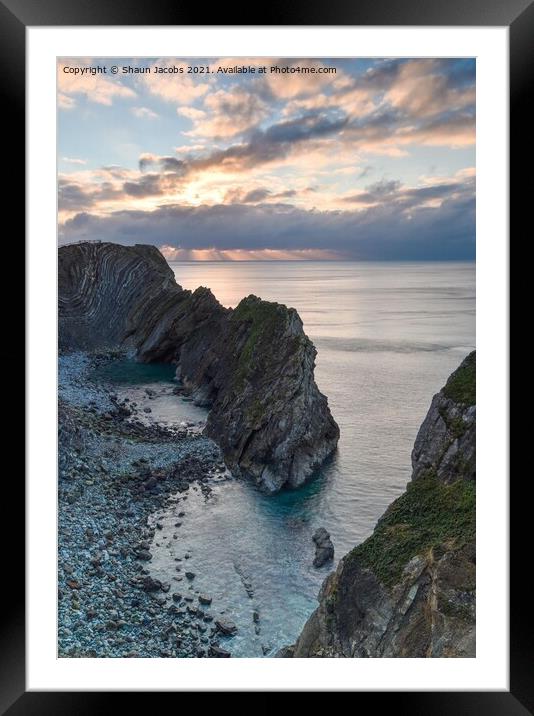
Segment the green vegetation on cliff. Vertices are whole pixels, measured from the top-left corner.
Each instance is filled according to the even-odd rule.
[[[265,361],[273,346],[274,336],[278,327],[281,314],[281,310],[288,310],[280,304],[264,301],[252,295],[241,301],[232,312],[230,320],[235,324],[247,323],[251,325],[246,340],[238,356],[237,368],[234,380],[234,384],[237,390],[242,388],[243,382],[249,375],[253,367],[259,368],[260,361],[253,359],[260,346],[265,346],[266,350],[261,352]]]
[[[474,352],[468,356],[457,370],[452,373],[443,389],[445,396],[458,403],[470,406],[476,404],[476,353]]]
[[[230,319],[233,325],[248,324],[248,334],[237,358],[237,367],[234,384],[237,389],[242,388],[245,378],[249,379],[252,372],[261,373],[266,364],[274,363],[274,357],[281,341],[281,335],[285,330],[291,315],[291,309],[279,303],[264,301],[251,294],[241,301],[232,312]],[[292,360],[299,356],[299,348],[305,345],[308,340],[305,335],[285,338],[285,345],[289,348],[285,357],[288,368],[292,365]]]
[[[399,579],[406,564],[415,556],[445,543],[451,547],[460,547],[475,538],[475,482],[459,480],[451,484],[441,483],[432,473],[409,483],[406,493],[392,503],[377,525],[372,536],[350,552],[346,559],[357,559],[362,566],[370,568],[384,585],[391,586]]]

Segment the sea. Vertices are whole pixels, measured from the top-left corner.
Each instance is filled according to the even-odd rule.
[[[192,490],[179,508],[185,512],[177,541],[169,538],[177,519],[175,505],[153,517],[165,527],[153,549],[152,572],[165,580],[176,574],[177,557],[194,575],[194,589],[212,598],[212,616],[224,615],[238,626],[237,634],[222,641],[233,657],[273,657],[282,646],[293,643],[316,605],[320,585],[342,556],[368,537],[387,506],[404,491],[411,474],[411,451],[419,427],[436,392],[475,345],[475,263],[291,262],[224,262],[170,263],[179,284],[186,289],[208,286],[223,306],[233,307],[250,294],[296,308],[317,351],[315,375],[319,388],[328,398],[330,409],[341,430],[338,450],[319,473],[302,488],[267,496],[245,481],[224,479],[207,499],[200,490]],[[335,549],[335,560],[321,569],[313,568],[314,546],[312,535],[319,526],[329,530]],[[168,419],[173,407],[163,400],[162,411]],[[180,419],[188,419],[182,403]],[[191,418],[196,421],[201,417],[197,410]]]

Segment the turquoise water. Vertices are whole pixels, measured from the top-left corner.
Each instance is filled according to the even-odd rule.
[[[234,656],[272,656],[280,646],[293,642],[315,605],[320,584],[338,559],[371,533],[375,523],[393,499],[402,493],[411,474],[410,455],[416,433],[428,409],[432,396],[475,344],[475,265],[471,263],[440,263],[260,262],[256,263],[172,263],[178,283],[189,289],[207,285],[224,305],[233,306],[250,293],[295,307],[318,351],[316,377],[319,387],[328,397],[331,410],[342,431],[337,454],[316,479],[299,490],[266,497],[247,484],[231,480],[218,486],[207,502],[199,491],[192,492],[182,507],[185,513],[177,540],[172,539],[176,518],[174,506],[158,518],[164,525],[151,567],[162,579],[176,575],[176,559],[191,554],[186,566],[197,574],[190,588],[213,596],[212,614],[224,611],[239,627],[238,635],[226,641]],[[331,532],[336,552],[334,564],[316,571],[312,565],[314,550],[311,535],[321,525]],[[190,586],[179,581],[178,589],[184,591]],[[254,622],[254,610],[259,613],[259,622]]]
[[[185,423],[199,431],[204,429],[207,411],[183,400],[180,395],[175,395],[173,391],[177,384],[175,380],[175,366],[161,363],[145,364],[137,362],[132,358],[124,357],[97,367],[92,371],[89,377],[96,382],[103,382],[112,384],[119,400],[127,399],[138,407],[135,419],[147,424],[154,423],[176,426]]]
[[[131,358],[124,358],[115,361],[103,364],[93,369],[89,377],[96,382],[107,382],[120,385],[149,385],[155,383],[169,383],[173,380],[176,368],[172,365],[160,363],[146,364],[137,362]]]

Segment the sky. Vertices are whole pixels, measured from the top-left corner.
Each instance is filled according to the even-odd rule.
[[[111,241],[124,244],[146,243],[156,245],[169,260],[470,260],[475,258],[475,59],[292,59],[242,57],[186,59],[62,58],[58,63],[58,195],[60,244],[86,240]]]

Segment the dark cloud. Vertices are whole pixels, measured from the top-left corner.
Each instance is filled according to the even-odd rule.
[[[254,204],[262,202],[268,199],[287,199],[292,198],[298,195],[297,191],[292,189],[279,192],[273,192],[265,187],[260,187],[247,192],[239,189],[233,189],[227,192],[225,196],[225,202],[235,204],[239,203],[246,204]],[[303,193],[313,190],[312,188],[307,188]]]
[[[417,118],[407,115],[405,108],[395,107],[386,104],[362,116],[352,118],[345,114],[341,104],[332,106],[327,110],[307,111],[299,116],[272,124],[266,128],[258,128],[248,131],[241,142],[181,159],[171,156],[142,155],[139,160],[140,170],[144,172],[151,168],[183,178],[212,169],[244,172],[270,162],[285,160],[297,147],[331,138],[354,148],[366,148],[365,144],[376,145],[384,142],[393,147],[397,141],[403,146],[416,143],[449,144],[469,142],[474,135],[475,115],[472,103],[456,108],[443,107],[435,100],[431,90],[426,99],[426,108],[436,104],[436,108],[430,114]],[[398,76],[401,67],[411,62],[392,62],[381,63],[357,78],[354,82],[377,83],[385,88],[391,86]],[[463,66],[450,74],[451,87],[457,82],[464,81],[468,70]],[[436,88],[435,92],[446,97],[449,87],[447,80]],[[437,73],[447,67],[438,61],[428,60]]]
[[[134,197],[141,197],[162,195],[164,193],[161,184],[161,179],[159,175],[155,174],[143,175],[139,180],[134,182],[130,181],[123,183],[123,191],[128,195]]]
[[[184,176],[187,172],[187,163],[183,160],[178,159],[172,156],[159,156],[143,154],[139,159],[139,169],[143,172],[151,168],[155,167],[159,168],[162,172],[167,172],[175,174],[179,176]]]
[[[407,187],[389,179],[367,185],[364,191],[344,198],[346,211],[303,210],[291,205],[290,200],[318,189],[313,186],[297,190],[274,191],[266,178],[248,182],[248,171],[272,162],[283,162],[293,155],[319,150],[332,156],[332,162],[345,151],[392,153],[418,146],[466,146],[473,143],[475,123],[474,93],[475,65],[474,60],[378,60],[371,68],[322,89],[321,102],[293,103],[291,117],[265,125],[265,117],[252,111],[258,105],[247,95],[241,112],[249,112],[256,124],[228,145],[211,142],[211,147],[178,157],[143,154],[139,159],[140,176],[132,178],[132,173],[115,166],[105,168],[113,182],[83,184],[76,179],[62,179],[59,184],[60,209],[78,213],[61,227],[62,242],[90,238],[132,243],[140,241],[193,248],[316,248],[338,251],[352,257],[366,259],[387,259],[474,258],[474,180],[451,180],[441,184]],[[176,196],[188,182],[211,170],[241,173],[236,187],[227,192],[224,206],[162,206],[152,211],[120,210],[101,217],[92,213],[99,202],[116,199],[124,202],[145,197]],[[369,90],[372,101],[361,103],[367,114],[355,117],[349,94],[355,89]],[[225,94],[217,95],[224,114],[236,109]],[[374,172],[379,176],[378,169],[369,165],[354,175],[360,179]],[[264,94],[268,83],[249,83],[250,93],[262,85]],[[283,100],[271,96],[277,115]],[[428,206],[434,200],[441,206]]]
[[[366,187],[366,192],[359,195],[345,198],[346,202],[373,203],[378,202],[386,197],[389,198],[399,190],[401,185],[398,180],[382,180]]]
[[[103,201],[122,198],[124,195],[124,189],[118,189],[109,182],[104,182],[93,185],[83,185],[61,177],[58,182],[58,206],[59,210],[78,211],[91,208],[96,205],[99,201]]]
[[[189,166],[191,170],[203,170],[215,167],[223,167],[227,166],[233,170],[245,170],[267,162],[285,158],[294,146],[300,143],[336,134],[347,124],[346,118],[333,118],[320,113],[308,113],[307,115],[294,120],[276,123],[264,130],[256,130],[249,135],[248,142],[232,145],[225,149],[215,151],[205,157],[190,161]]]
[[[79,211],[90,207],[93,204],[91,195],[83,188],[77,184],[63,180],[58,181],[58,205],[60,209]]]
[[[276,123],[265,129],[256,129],[248,134],[246,141],[221,149],[216,149],[204,155],[199,155],[182,160],[167,156],[142,155],[139,160],[140,171],[144,171],[151,167],[157,166],[164,172],[171,172],[181,177],[213,168],[227,168],[232,171],[245,171],[258,165],[285,158],[296,144],[337,134],[347,123],[347,118],[338,116],[332,117],[320,112],[306,114],[296,119]]]
[[[343,198],[344,203],[366,205],[386,202],[389,206],[394,205],[403,209],[419,206],[431,200],[444,200],[457,195],[474,196],[474,179],[469,179],[464,182],[457,181],[418,187],[403,187],[399,181],[381,181],[366,187],[366,191]]]
[[[182,160],[177,159],[171,156],[160,157],[159,163],[161,167],[164,172],[171,172],[183,176],[187,171],[187,164]]]
[[[294,197],[299,193],[295,190],[285,190],[287,191],[280,192],[274,195],[275,198],[290,198]],[[310,191],[316,191],[316,189],[311,187],[310,187],[303,191],[306,193]]]
[[[271,192],[267,189],[257,189],[249,192],[245,194],[241,200],[244,203],[258,203],[264,200],[270,196]]]
[[[414,206],[407,210],[400,210],[396,202],[385,202],[361,211],[307,211],[285,204],[231,204],[193,207],[177,205],[161,207],[152,212],[134,211],[118,211],[104,217],[81,213],[65,223],[60,233],[62,243],[86,239],[98,239],[105,236],[106,240],[129,244],[141,242],[191,249],[209,248],[224,249],[321,249],[335,251],[349,258],[365,260],[436,260],[473,259],[475,254],[475,197],[466,191],[457,197],[453,194],[437,208]]]

